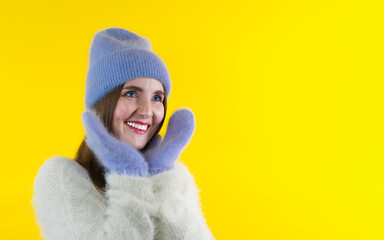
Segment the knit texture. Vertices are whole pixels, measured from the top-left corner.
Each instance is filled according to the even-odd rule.
[[[96,114],[90,111],[84,111],[82,115],[83,124],[86,132],[86,136],[85,141],[95,154],[98,160],[108,171],[112,170],[120,174],[125,174],[135,176],[146,176],[148,171],[148,165],[139,151],[134,148],[127,143],[121,141],[108,131]]]
[[[209,240],[214,239],[207,225],[201,211],[197,187],[192,176],[182,163],[176,163],[174,169],[148,178],[137,177],[110,172],[106,177],[107,185],[105,195],[100,195],[94,186],[85,169],[76,162],[68,158],[58,156],[47,160],[39,170],[34,182],[33,197],[32,202],[36,218],[39,225],[42,237],[47,240],[106,240],[110,239],[119,240],[150,240],[154,239],[161,240]]]
[[[86,133],[86,142],[95,154],[100,163],[109,170],[115,170],[117,173],[138,176],[154,175],[172,169],[175,161],[179,158],[180,154],[188,143],[194,131],[195,126],[194,115],[190,110],[184,108],[178,110],[173,113],[169,121],[167,130],[163,142],[160,135],[156,136],[148,145],[143,154],[134,148],[129,144],[121,141],[111,134],[107,130],[95,113],[88,111],[84,111],[82,115],[83,123]]]
[[[169,240],[169,239],[176,240],[180,239],[187,240],[213,240],[214,238],[201,211],[201,205],[199,193],[200,191],[196,184],[193,176],[183,164],[176,162],[173,170],[160,173],[151,177],[152,182],[155,195],[154,195],[157,202],[157,211],[154,219],[155,227],[155,235],[154,239]]]
[[[134,33],[121,28],[110,28],[99,32],[94,36],[90,50],[89,65],[86,82],[85,103],[87,109],[92,108],[98,101],[115,88],[129,80],[140,77],[145,77],[157,79],[163,84],[166,93],[169,98],[171,87],[171,83],[168,70],[161,58],[152,51],[151,43],[146,39]]]
[[[164,137],[164,141],[161,141],[161,136],[159,135],[154,138],[147,148],[147,149],[143,154],[145,159],[148,163],[148,171],[149,175],[155,175],[173,168],[174,163],[179,157],[181,153],[189,142],[193,134],[195,127],[195,122],[193,113],[188,109],[184,108],[178,110],[173,113],[169,120],[167,131]]]

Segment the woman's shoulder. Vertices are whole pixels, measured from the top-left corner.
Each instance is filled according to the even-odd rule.
[[[84,215],[87,217],[88,215],[78,213],[84,211],[86,212],[94,206],[105,206],[103,197],[98,193],[88,175],[87,171],[78,163],[70,158],[59,156],[55,156],[46,160],[39,169],[37,175],[34,180],[33,187],[33,196],[31,202],[33,206],[37,222],[46,236],[56,236],[51,239],[63,239],[63,236],[67,236],[68,232],[74,229],[68,229],[73,220]],[[66,239],[79,239],[77,238],[67,237]],[[83,224],[85,223],[77,220],[77,223]]]
[[[33,184],[33,199],[34,205],[38,205],[40,202],[40,206],[48,205],[51,206],[57,206],[64,201],[69,202],[77,202],[86,199],[90,199],[94,198],[101,199],[100,196],[88,174],[87,170],[78,163],[70,158],[59,156],[55,156],[46,160],[39,169]]]
[[[67,187],[71,188],[72,187],[79,186],[80,183],[88,185],[92,185],[92,182],[88,174],[87,170],[75,161],[69,158],[61,156],[55,156],[46,160],[39,169],[34,181],[34,187],[37,188],[41,187],[48,188]]]
[[[44,175],[48,174],[52,175],[63,174],[63,173],[72,175],[74,174],[78,174],[84,176],[88,176],[86,169],[79,164],[79,163],[74,160],[67,157],[59,156],[53,156],[45,161],[39,169],[38,172],[38,176],[43,174]]]
[[[53,156],[47,159],[46,159],[42,166],[41,166],[39,170],[47,168],[68,167],[76,168],[81,167],[76,161],[70,158],[62,156]]]

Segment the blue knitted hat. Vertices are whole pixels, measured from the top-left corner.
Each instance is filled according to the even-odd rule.
[[[86,82],[85,105],[87,109],[92,108],[98,101],[115,88],[129,80],[140,77],[147,77],[157,79],[163,84],[167,97],[169,96],[171,85],[168,69],[162,59],[152,51],[151,44],[148,40],[136,34],[121,28],[109,28],[99,32],[94,36],[90,50],[89,65]]]

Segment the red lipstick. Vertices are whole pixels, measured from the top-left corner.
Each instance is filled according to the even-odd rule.
[[[149,123],[145,123],[140,121],[126,121],[127,126],[134,132],[140,135],[141,135],[145,134],[148,130],[150,125]],[[139,129],[129,125],[128,122],[138,124],[147,126],[146,130]]]
[[[142,125],[149,125],[151,124],[139,121],[126,121],[129,122],[136,123]]]

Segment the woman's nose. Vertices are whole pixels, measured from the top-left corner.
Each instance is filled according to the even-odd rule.
[[[149,101],[143,100],[138,102],[138,106],[137,113],[141,116],[145,118],[148,118],[153,116],[153,112],[151,106],[151,102]]]

